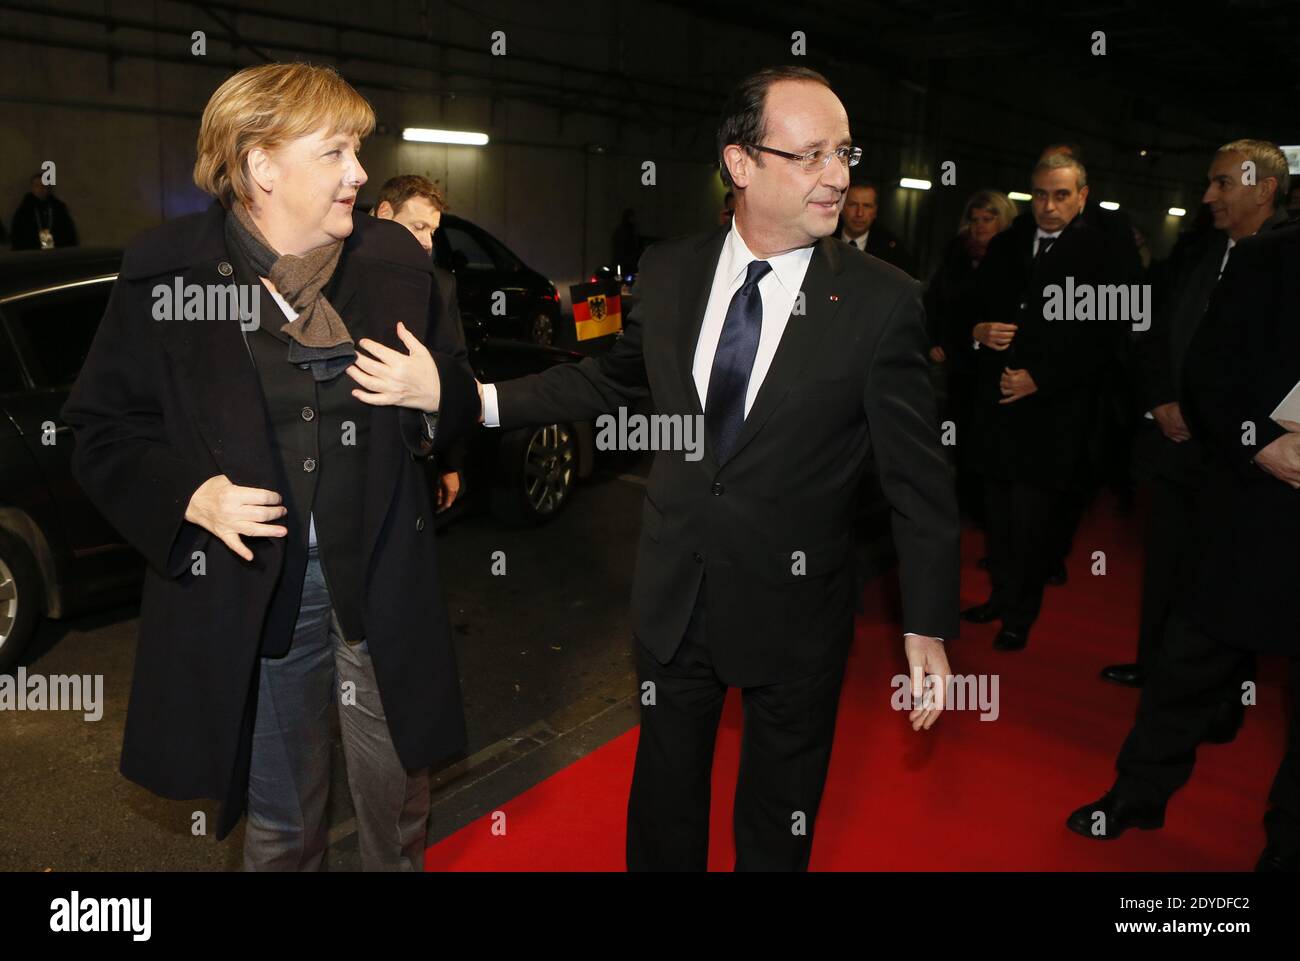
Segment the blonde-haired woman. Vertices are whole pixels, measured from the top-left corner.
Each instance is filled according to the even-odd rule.
[[[137,654],[121,764],[124,775],[165,797],[221,799],[217,836],[224,839],[247,808],[244,862],[248,870],[317,870],[325,855],[331,705],[337,705],[364,869],[421,869],[428,803],[427,766],[462,749],[465,735],[454,655],[439,582],[430,493],[419,459],[444,449],[477,420],[477,396],[461,338],[431,296],[430,261],[410,233],[395,223],[354,215],[355,199],[367,179],[357,152],[376,122],[370,105],[331,68],[298,63],[261,65],[235,73],[212,95],[201,121],[194,177],[216,200],[208,210],[148,230],[128,247],[106,316],[63,414],[75,432],[74,473],[93,501],[148,561]]]

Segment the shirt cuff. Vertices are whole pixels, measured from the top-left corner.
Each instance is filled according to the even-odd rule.
[[[483,422],[485,427],[499,427],[500,423],[496,388],[494,384],[483,383],[482,387],[483,395]]]
[[[924,636],[918,634],[915,632],[905,632],[904,635],[905,637],[910,636]],[[945,642],[943,638],[934,638],[941,642]]]

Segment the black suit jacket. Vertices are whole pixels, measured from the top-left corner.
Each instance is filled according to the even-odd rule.
[[[446,335],[451,339],[450,353],[458,359],[465,360],[467,356],[467,349],[460,309],[455,275],[435,264],[432,268],[434,284],[434,305],[439,317],[444,318]],[[438,475],[450,470],[463,471],[468,442],[467,436],[461,438],[434,461],[429,462]]]
[[[154,320],[153,291],[157,284],[229,285],[232,270],[223,232],[225,212],[215,203],[208,211],[172,220],[130,243],[103,321],[62,414],[74,431],[73,474],[95,505],[148,562],[121,770],[128,778],[167,798],[221,798],[218,838],[230,832],[244,809],[262,633],[292,631],[293,617],[268,621],[268,611],[280,577],[303,576],[284,538],[244,538],[255,557],[248,563],[183,515],[194,491],[212,475],[226,474],[234,484],[275,490],[281,477],[259,379],[237,320]],[[440,586],[430,490],[419,460],[451,444],[476,421],[478,402],[472,374],[431,300],[430,261],[406,228],[357,213],[332,282],[331,302],[350,330],[405,351],[394,330],[399,319],[431,349],[443,384],[439,428],[431,443],[420,412],[378,405],[370,410],[369,455],[360,510],[365,629],[395,748],[405,768],[425,767],[462,749],[465,731],[451,632]],[[192,549],[205,552],[206,573],[193,572]],[[281,316],[273,305],[261,318],[269,324]],[[275,638],[266,647],[284,650],[284,638]]]
[[[731,456],[720,464],[707,437],[701,461],[687,461],[683,451],[657,452],[646,489],[632,598],[634,633],[662,664],[670,661],[682,638],[703,582],[710,647],[720,678],[741,687],[797,678],[841,662],[853,635],[854,608],[851,533],[856,494],[870,454],[892,509],[906,631],[951,638],[958,633],[959,528],[951,471],[939,441],[919,285],[900,272],[830,237],[817,243],[804,280],[806,315],[792,315]],[[592,418],[650,394],[654,413],[703,417],[691,366],[727,227],[708,235],[655,244],[643,253],[638,284],[643,296],[609,353],[497,386],[502,427]]]
[[[868,232],[865,253],[878,258],[900,269],[914,278],[917,272],[915,258],[902,244],[893,232],[877,221]],[[844,226],[841,218],[834,236],[839,237],[843,234]]]
[[[1000,352],[981,345],[976,351],[975,466],[988,477],[1020,480],[1058,489],[1086,486],[1089,444],[1097,410],[1097,392],[1117,321],[1044,319],[1044,306],[1049,286],[1066,287],[1068,277],[1077,285],[1108,283],[1112,277],[1107,246],[1101,232],[1081,217],[1074,218],[1036,263],[1033,254],[1035,221],[1021,218],[991,241],[986,257],[976,274],[974,325],[982,321],[1018,324],[1011,346]],[[1014,402],[1002,405],[999,383],[1004,367],[1028,370],[1038,390]]]
[[[1184,365],[1182,408],[1192,434],[1201,437],[1212,458],[1209,473],[1201,492],[1195,531],[1195,570],[1182,601],[1203,629],[1230,644],[1270,652],[1300,655],[1300,608],[1294,602],[1300,579],[1300,492],[1253,464],[1254,455],[1286,431],[1268,415],[1300,379],[1300,226],[1291,225],[1245,239],[1233,253],[1189,349]],[[1246,444],[1246,425],[1254,425],[1254,444]]]

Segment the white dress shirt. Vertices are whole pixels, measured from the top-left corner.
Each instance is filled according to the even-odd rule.
[[[811,245],[766,258],[772,268],[757,283],[763,306],[760,341],[746,392],[744,412],[747,416],[770,367],[788,322],[806,322],[806,317],[790,317],[816,247]],[[715,354],[730,302],[743,283],[750,263],[758,258],[746,246],[734,217],[719,258],[694,355],[692,372],[702,411],[706,405],[709,381]],[[483,384],[484,425],[490,427],[500,426],[495,385]],[[860,240],[865,245],[865,233]]]
[[[748,414],[774,357],[801,288],[815,247],[811,245],[767,258],[772,269],[757,283],[763,307],[760,341],[746,392],[744,412]],[[692,371],[702,411],[705,407],[714,357],[730,302],[743,283],[749,263],[758,259],[745,244],[733,219],[719,258],[695,351]],[[495,386],[483,384],[484,425],[495,428],[500,425]]]
[[[840,239],[849,244],[856,247],[864,252],[866,247],[869,235],[869,230],[863,233],[860,237],[854,238],[850,238],[846,229],[840,234]]]
[[[757,284],[763,305],[763,314],[759,343],[745,397],[744,412],[747,416],[774,357],[801,288],[815,247],[807,245],[766,259],[771,268]],[[731,300],[743,284],[749,264],[758,259],[745,244],[733,219],[719,259],[695,351],[692,371],[702,411],[705,407],[714,358]]]
[[[1033,247],[1033,254],[1035,257],[1038,255],[1040,240],[1044,238],[1057,239],[1062,231],[1050,232],[1045,231],[1040,228],[1036,228],[1036,230]]]

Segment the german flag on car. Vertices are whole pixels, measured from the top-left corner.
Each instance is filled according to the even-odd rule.
[[[617,281],[575,285],[570,287],[577,339],[581,341],[614,333],[622,330],[621,302],[621,284]]]

